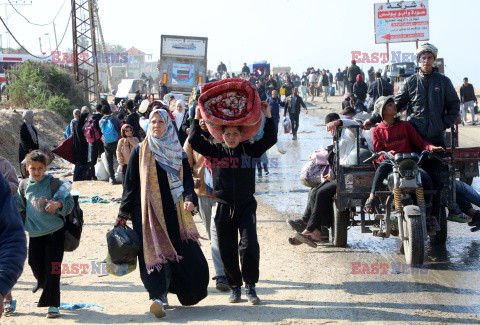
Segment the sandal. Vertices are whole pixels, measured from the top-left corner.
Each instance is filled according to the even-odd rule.
[[[375,209],[378,205],[378,198],[376,197],[372,198],[368,198],[366,202],[365,203],[364,207],[364,211],[369,214],[370,214],[374,213]]]
[[[305,235],[301,233],[296,233],[294,237],[294,238],[303,243],[308,245],[309,246],[313,248],[316,248],[317,246],[317,244],[312,240],[310,235]]]
[[[16,299],[11,299],[13,300],[4,300],[4,314],[6,317],[10,316],[15,313],[16,307]]]
[[[53,306],[52,306],[48,308],[47,316],[45,317],[50,318],[56,318],[60,317],[60,313],[58,308]]]
[[[288,237],[288,242],[292,245],[297,246],[302,244],[302,242],[301,242],[294,237],[290,237],[289,239]]]

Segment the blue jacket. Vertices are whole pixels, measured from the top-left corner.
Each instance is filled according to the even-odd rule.
[[[268,97],[266,101],[270,106],[270,110],[274,121],[278,122],[280,118],[280,106],[282,106],[282,107],[286,104],[280,100],[281,99],[277,97],[277,98]]]
[[[9,186],[2,173],[0,173],[0,203],[0,293],[4,296],[12,289],[22,272],[27,253],[26,238],[21,218],[18,211],[12,194]]]

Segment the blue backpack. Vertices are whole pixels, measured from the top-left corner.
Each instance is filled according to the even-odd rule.
[[[103,118],[101,127],[105,143],[112,143],[118,141],[119,135],[115,128],[115,127],[111,119],[111,117],[108,117],[104,119]]]

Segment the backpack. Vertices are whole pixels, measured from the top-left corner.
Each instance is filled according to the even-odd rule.
[[[74,202],[74,206],[70,214],[65,217],[65,229],[64,252],[71,252],[78,248],[80,241],[84,221],[83,216],[83,212],[79,205],[78,200],[78,195],[73,196]],[[52,198],[61,186],[59,179],[52,177],[50,180],[50,184],[52,196]],[[23,179],[19,185],[20,192],[23,198],[25,198],[25,195],[28,184],[28,179]],[[21,214],[22,220],[25,225],[26,215],[24,210]]]
[[[88,143],[92,143],[100,139],[101,138],[101,134],[99,130],[96,128],[95,124],[95,120],[92,118],[88,120],[84,127],[85,132],[85,136]]]
[[[112,121],[112,117],[107,117],[102,120],[102,122],[101,126],[104,139],[105,143],[112,143],[118,141],[119,135],[115,128],[115,127]]]

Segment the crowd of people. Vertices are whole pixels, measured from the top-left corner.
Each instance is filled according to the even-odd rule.
[[[73,112],[74,117],[67,128],[66,137],[73,137],[74,168],[73,181],[96,180],[95,166],[104,151],[109,181],[113,185],[117,184],[116,173],[123,175],[123,194],[115,226],[125,226],[129,220],[144,243],[137,257],[141,279],[151,301],[150,312],[160,319],[169,307],[168,294],[176,294],[182,305],[194,305],[206,297],[209,278],[208,263],[199,245],[200,235],[193,220],[193,212],[198,212],[205,226],[210,243],[217,290],[225,292],[230,290],[229,303],[239,303],[241,299],[243,284],[249,302],[254,305],[260,302],[256,289],[260,273],[260,250],[256,228],[255,171],[268,173],[266,151],[276,143],[282,106],[292,125],[292,137],[296,141],[301,108],[307,112],[307,97],[323,93],[323,101],[327,102],[333,83],[339,95],[348,94],[342,105],[342,116],[332,112],[325,117],[326,129],[334,135],[338,127],[360,124],[353,117],[364,110],[374,114],[364,124],[365,130],[376,124],[369,149],[374,152],[385,151],[392,157],[397,153],[410,153],[414,147],[442,153],[445,147],[444,133],[456,120],[460,111],[460,101],[468,108],[475,101],[467,81],[459,99],[449,78],[433,70],[433,63],[437,56],[437,49],[428,43],[421,46],[417,56],[422,70],[406,80],[407,87],[402,88],[394,98],[392,85],[371,68],[368,72],[368,84],[364,82],[364,74],[353,60],[350,67],[338,71],[334,76],[327,70],[308,69],[301,77],[294,74],[270,75],[265,71],[250,72],[246,63],[241,74],[256,87],[261,100],[262,128],[253,139],[242,139],[243,126],[222,126],[221,139],[213,137],[197,103],[202,88],[196,87],[189,107],[160,84],[161,101],[131,100],[126,103],[127,114],[122,117],[113,114],[111,106],[105,103],[97,105],[93,113],[86,107]],[[62,263],[65,237],[65,217],[73,210],[74,200],[61,181],[46,173],[51,159],[39,146],[39,136],[32,111],[25,111],[20,131],[19,161],[23,179],[20,184],[10,163],[0,157],[0,191],[2,198],[0,206],[0,314],[13,315],[17,307],[11,290],[22,272],[27,250],[24,229],[29,235],[28,263],[37,282],[32,291],[43,290],[37,307],[48,307],[47,318],[60,317],[60,274],[51,273],[51,263]],[[337,186],[333,157],[338,154],[342,164],[347,164],[356,139],[349,128],[341,130],[339,152],[332,145],[325,151],[324,162],[332,167],[322,182],[310,190],[304,216],[287,222],[297,233],[288,240],[293,246],[305,243],[313,247],[329,240],[328,229],[332,220],[332,202]],[[438,230],[440,192],[444,185],[444,171],[435,161],[427,159],[423,165],[422,182],[426,188],[436,190],[427,217],[429,230]],[[480,229],[480,213],[471,205],[480,203],[479,194],[458,181],[457,198],[459,209],[469,216],[468,224]],[[363,208],[371,214],[376,206],[376,190],[391,171],[391,166],[382,163],[382,158],[377,169],[370,197]],[[221,62],[216,76],[229,77],[226,67]],[[237,163],[242,162],[246,156],[257,162],[239,168]],[[439,96],[430,91],[432,83],[441,84]],[[406,111],[408,122],[397,118],[398,111]],[[119,162],[117,172],[114,167],[115,159]]]

